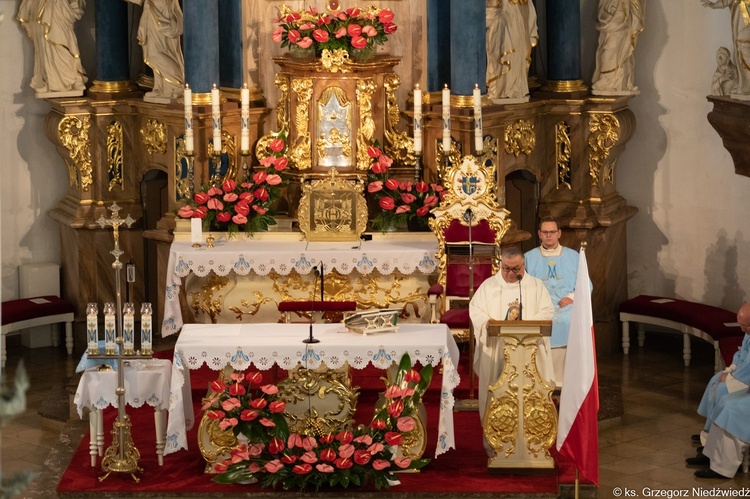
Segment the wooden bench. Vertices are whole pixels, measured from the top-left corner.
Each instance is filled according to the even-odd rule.
[[[691,354],[690,337],[694,336],[715,345],[715,370],[722,369],[724,364],[720,349],[720,341],[724,338],[743,336],[736,319],[736,313],[717,307],[683,300],[647,295],[639,295],[620,304],[620,319],[622,323],[622,345],[624,354],[628,355],[630,347],[630,322],[638,322],[638,345],[643,347],[645,339],[644,323],[680,331],[683,335],[683,358],[686,368],[690,365]]]
[[[18,333],[23,329],[32,328],[38,326],[65,322],[65,341],[68,355],[73,355],[73,332],[72,327],[75,309],[72,304],[56,296],[49,295],[2,302],[1,317],[2,328],[0,333],[2,354],[2,367],[4,367],[7,359],[6,336],[14,333]],[[59,338],[57,334],[52,334],[52,342],[54,346],[59,346]]]

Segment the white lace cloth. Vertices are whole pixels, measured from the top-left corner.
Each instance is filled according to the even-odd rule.
[[[275,364],[284,369],[292,369],[300,363],[309,369],[317,368],[323,361],[330,369],[339,368],[347,362],[353,369],[362,369],[369,364],[386,369],[393,363],[398,363],[404,353],[408,353],[413,363],[436,366],[442,362],[443,371],[436,457],[455,446],[453,423],[454,389],[459,383],[458,367],[459,351],[454,339],[447,326],[439,324],[404,324],[395,332],[364,335],[347,331],[341,324],[315,324],[312,333],[321,342],[309,345],[302,342],[309,334],[309,326],[302,324],[227,324],[217,325],[187,324],[182,330],[175,346],[165,454],[188,448],[186,432],[195,424],[188,369],[197,369],[205,364],[218,371],[228,364],[237,370],[245,370],[251,365],[260,370],[268,369]]]
[[[172,367],[171,361],[163,359],[151,359],[147,360],[134,360],[125,365],[124,370],[126,404],[135,407],[140,407],[145,404],[157,408],[169,400],[169,391]],[[87,407],[102,410],[109,406],[118,407],[118,398],[116,392],[118,382],[116,370],[99,371],[97,366],[84,370],[74,397],[79,417],[83,418],[83,408]]]
[[[223,277],[232,272],[244,276],[253,272],[261,277],[273,271],[285,276],[294,271],[300,274],[309,274],[318,263],[322,262],[326,273],[333,269],[346,276],[354,272],[364,275],[377,271],[386,276],[397,270],[406,275],[418,272],[430,275],[437,267],[437,243],[433,240],[419,240],[397,239],[365,241],[361,243],[309,243],[289,240],[283,241],[258,240],[246,241],[218,241],[214,248],[193,248],[191,242],[177,241],[172,243],[168,260],[164,318],[161,332],[163,337],[176,333],[184,325],[179,302],[179,293],[183,278],[192,273],[200,277],[206,277],[211,271]]]

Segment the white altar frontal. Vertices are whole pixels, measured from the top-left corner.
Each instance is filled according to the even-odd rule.
[[[373,234],[373,240],[349,242],[305,242],[297,232],[256,233],[251,239],[243,234],[234,239],[227,239],[226,235],[219,237],[210,248],[204,243],[196,249],[185,235],[176,234],[170,249],[167,271],[162,337],[177,333],[186,323],[261,323],[280,322],[282,316],[277,307],[281,301],[320,300],[321,278],[316,276],[315,269],[323,264],[323,283],[325,301],[355,301],[359,310],[402,307],[401,320],[408,322],[428,322],[427,292],[436,270],[437,241],[432,233]],[[300,317],[291,320],[307,320]]]
[[[397,332],[364,335],[348,331],[342,324],[314,324],[312,335],[321,342],[314,344],[302,343],[309,333],[309,326],[305,324],[232,324],[216,325],[186,324],[182,330],[175,346],[170,391],[170,400],[165,455],[188,448],[187,431],[195,425],[189,372],[205,365],[218,372],[228,365],[233,369],[242,371],[252,367],[263,371],[276,365],[286,370],[300,366],[311,370],[324,366],[330,369],[338,369],[347,365],[354,369],[362,369],[371,364],[384,370],[399,362],[404,353],[408,353],[413,363],[436,366],[442,363],[442,380],[436,456],[456,447],[453,426],[454,389],[459,383],[458,367],[459,351],[454,339],[447,327],[439,324],[402,324]]]

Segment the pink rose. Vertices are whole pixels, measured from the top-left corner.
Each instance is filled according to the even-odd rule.
[[[222,210],[224,207],[223,203],[218,199],[214,198],[210,198],[207,203],[207,207],[212,210]]]
[[[318,43],[323,43],[327,42],[329,37],[328,32],[322,29],[315,29],[312,34],[315,41],[320,42]]]
[[[385,460],[381,459],[376,459],[378,460],[373,461],[372,466],[374,469],[379,471],[387,468],[391,466],[390,461]]]
[[[312,45],[313,41],[310,37],[304,37],[295,44],[301,48],[306,49],[310,47]]]
[[[280,152],[284,149],[285,145],[285,141],[281,138],[277,137],[270,141],[269,146],[268,146],[271,150],[272,151],[276,153]]]
[[[300,32],[297,30],[290,30],[287,35],[288,39],[291,44],[296,44],[299,40],[301,37]]]
[[[241,214],[237,214],[232,217],[232,222],[238,225],[244,225],[248,220],[246,216]]]
[[[282,40],[283,28],[279,25],[274,31],[272,34],[272,40],[275,42],[280,43]]]
[[[227,179],[222,182],[222,188],[225,193],[228,193],[234,191],[237,185],[236,181],[232,179]]]
[[[178,210],[178,215],[182,218],[192,218],[194,211],[192,207],[188,205],[185,205]]]
[[[393,22],[395,16],[394,12],[389,9],[382,9],[378,14],[378,18],[381,23],[385,24]]]
[[[347,35],[345,27],[340,27],[334,34],[335,38],[339,39]]]
[[[378,192],[382,190],[383,188],[383,182],[381,181],[373,181],[368,184],[368,192],[371,193]]]
[[[216,220],[220,222],[225,223],[230,221],[232,217],[230,213],[222,211],[216,215]]]
[[[379,206],[385,210],[392,210],[395,208],[395,204],[394,200],[390,197],[384,197],[379,200]]]
[[[360,36],[356,36],[352,38],[351,42],[351,46],[355,48],[360,49],[365,48],[367,45],[367,41],[364,37]]]

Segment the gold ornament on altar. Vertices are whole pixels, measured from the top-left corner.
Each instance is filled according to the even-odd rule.
[[[368,215],[366,202],[363,192],[364,188],[362,182],[353,182],[339,177],[336,168],[331,168],[328,178],[315,181],[303,185],[303,193],[300,203],[298,215],[299,219],[299,226],[307,241],[359,241],[360,237],[366,228]]]

